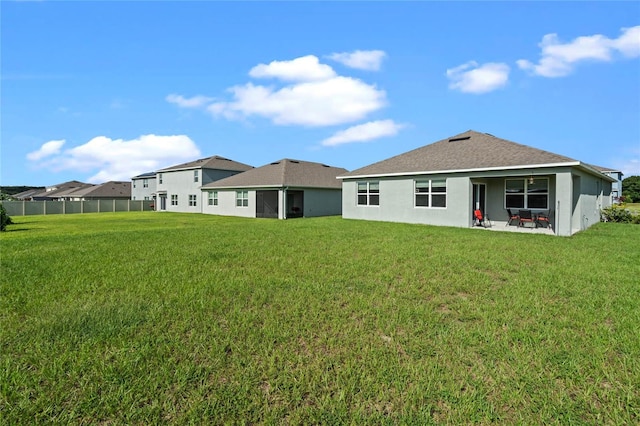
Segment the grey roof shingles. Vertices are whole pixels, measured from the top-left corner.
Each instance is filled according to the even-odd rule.
[[[288,159],[278,161],[256,168],[207,184],[202,188],[238,188],[261,187],[296,187],[341,189],[341,183],[336,177],[347,172],[344,168],[334,167],[319,163]]]
[[[387,159],[358,169],[341,176],[345,178],[360,176],[395,175],[415,173],[427,173],[431,172],[511,168],[539,165],[564,164],[569,163],[580,164],[577,160],[564,156],[506,140],[486,133],[469,130],[462,133]]]
[[[183,170],[196,169],[212,169],[234,171],[245,171],[253,168],[252,166],[238,162],[222,157],[216,155],[214,156],[208,157],[185,163],[172,166],[160,170],[157,172],[162,172]]]

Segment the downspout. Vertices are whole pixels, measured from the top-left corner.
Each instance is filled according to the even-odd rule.
[[[283,190],[283,220],[286,220],[287,218],[287,193],[288,187],[284,187]]]

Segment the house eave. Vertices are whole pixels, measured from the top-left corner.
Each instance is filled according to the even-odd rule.
[[[575,160],[575,162],[535,164],[527,165],[508,166],[477,168],[464,169],[446,170],[407,172],[376,174],[368,174],[349,176],[338,176],[337,179],[357,179],[368,178],[391,177],[411,176],[422,175],[451,174],[475,172],[480,172],[508,170],[526,170],[542,168],[567,167],[578,166],[585,166],[580,162]],[[596,171],[593,169],[588,169],[591,171]]]
[[[341,190],[341,188],[339,187],[317,186],[301,185],[290,184],[292,185],[245,185],[223,186],[203,186],[199,188],[203,191],[210,190],[219,190],[252,189],[270,189],[277,190],[290,188],[313,189],[322,189]]]

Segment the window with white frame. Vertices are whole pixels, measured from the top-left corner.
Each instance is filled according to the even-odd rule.
[[[524,179],[505,179],[505,208],[522,209],[548,209],[548,200],[549,196],[548,183],[548,178],[544,178]]]
[[[208,194],[208,205],[215,206],[219,205],[218,204],[218,191],[209,191]]]
[[[199,182],[199,170],[194,170],[194,182]]]
[[[149,184],[148,186],[148,179],[144,178],[146,179],[143,179],[143,188],[148,188]]]
[[[178,195],[176,194],[171,194],[171,205],[173,206],[177,206],[178,204]]]
[[[239,207],[248,207],[248,191],[236,191],[236,206]]]
[[[162,173],[158,173],[158,183],[161,184],[163,183],[163,175]]]
[[[378,181],[366,181],[362,182],[357,182],[357,205],[379,206],[379,201],[380,193]]]
[[[415,181],[415,207],[446,208],[447,190],[446,179],[421,179]]]
[[[189,197],[189,206],[197,206],[197,195],[194,195],[190,194]]]

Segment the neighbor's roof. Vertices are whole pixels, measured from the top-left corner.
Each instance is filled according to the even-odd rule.
[[[138,179],[151,178],[155,178],[156,176],[156,172],[147,172],[133,177],[130,179]]]
[[[63,183],[46,187],[45,190],[38,193],[32,195],[33,198],[37,197],[42,198],[55,198],[82,188],[94,186],[91,184],[85,183],[78,181],[74,180],[67,182]]]
[[[72,190],[66,191],[63,193],[56,194],[57,197],[61,197],[66,196],[66,197],[83,198],[87,197],[100,198],[127,197],[131,197],[131,183],[127,181],[110,181],[100,184],[90,185]]]
[[[177,165],[165,168],[158,171],[158,172],[162,172],[195,169],[211,169],[235,171],[244,171],[253,168],[252,166],[234,161],[217,155]]]
[[[131,182],[125,181],[110,181],[96,186],[83,194],[84,197],[101,197],[105,198],[114,197],[131,197]]]
[[[571,158],[499,138],[489,134],[470,130],[465,132],[387,159],[361,168],[341,176],[341,178],[383,176],[389,175],[424,174],[443,172],[454,172],[545,167],[564,165],[580,166],[593,173],[599,172],[586,164]]]
[[[617,169],[609,168],[595,165],[591,165],[593,168],[603,173],[622,173],[621,170]]]
[[[233,176],[209,183],[201,188],[219,188],[282,187],[330,188],[341,189],[341,182],[336,179],[337,176],[346,173],[347,169],[334,167],[319,163],[288,159],[283,159],[263,166],[246,171]]]

